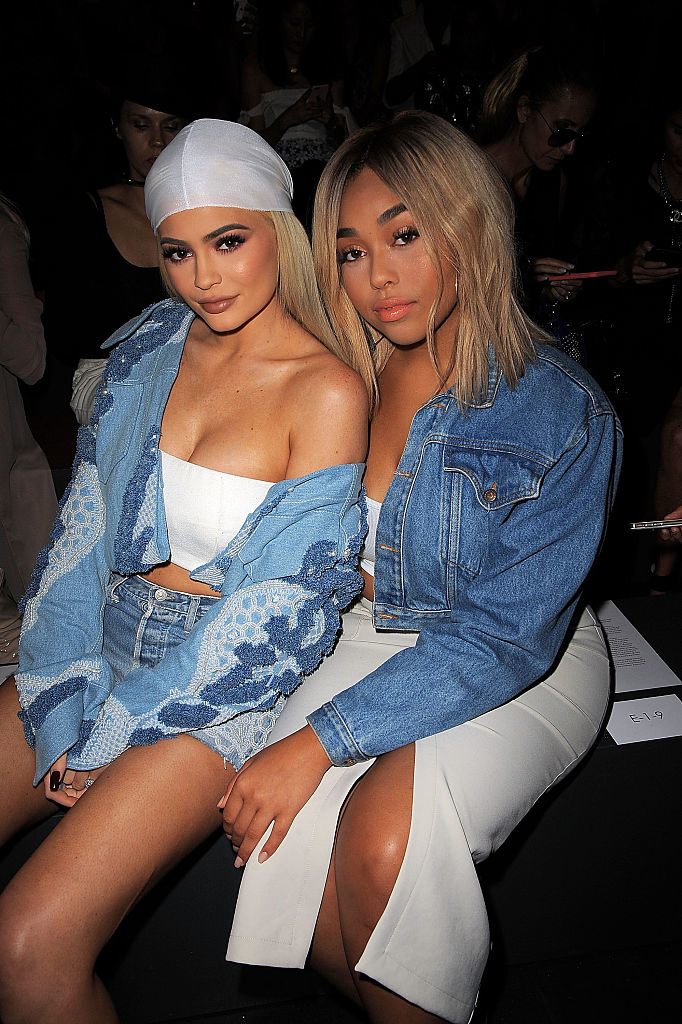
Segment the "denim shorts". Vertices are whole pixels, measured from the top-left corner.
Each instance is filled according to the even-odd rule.
[[[160,587],[138,576],[122,576],[112,572],[107,589],[103,626],[103,656],[111,667],[116,685],[137,667],[152,667],[163,660],[167,652],[187,639],[194,625],[221,598],[191,594]],[[263,747],[280,711],[281,698],[275,706],[265,711],[246,711],[219,725],[187,733],[215,750],[228,763],[239,769],[246,759]]]

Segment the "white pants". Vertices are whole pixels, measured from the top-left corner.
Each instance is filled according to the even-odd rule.
[[[604,718],[610,691],[610,669],[603,638],[592,613],[586,610],[553,674],[510,702],[463,725],[416,742],[412,818],[405,858],[388,903],[355,969],[431,1013],[460,1024],[470,1021],[489,950],[488,919],[475,865],[497,849],[537,800],[575,766],[594,742]],[[371,766],[371,761],[349,767],[332,767],[298,816],[278,851],[262,865],[257,862],[258,847],[245,868],[227,952],[228,960],[269,966],[304,967],[308,954],[326,880],[340,809],[353,784]],[[417,634],[375,632],[366,601],[344,615],[342,636],[334,652],[290,697],[269,741],[273,742],[305,725],[305,715],[377,667],[401,648],[415,644]]]

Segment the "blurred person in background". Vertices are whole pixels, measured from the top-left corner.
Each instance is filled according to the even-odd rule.
[[[19,382],[31,385],[40,380],[45,368],[46,349],[41,318],[42,304],[35,294],[29,268],[29,231],[16,206],[0,192],[0,664],[16,664],[21,620],[16,604],[27,589],[39,550],[47,543],[56,511],[56,496],[48,463],[27,424]]]
[[[190,117],[180,94],[165,84],[167,78],[151,64],[145,68],[134,69],[113,90],[109,128],[117,143],[120,171],[109,170],[110,180],[107,184],[73,196],[68,203],[59,206],[47,237],[77,239],[81,254],[76,282],[71,261],[49,258],[45,265],[45,330],[49,350],[72,377],[70,404],[78,424],[87,422],[91,414],[94,397],[105,363],[100,347],[116,328],[165,295],[159,271],[156,241],[144,207],[144,182],[156,159]],[[80,317],[72,315],[76,283]]]

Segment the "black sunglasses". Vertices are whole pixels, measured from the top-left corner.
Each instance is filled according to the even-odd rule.
[[[570,128],[564,128],[554,129],[539,109],[537,111],[540,115],[547,126],[550,130],[550,134],[547,141],[550,146],[554,148],[559,148],[567,145],[584,137],[584,133],[576,131]]]

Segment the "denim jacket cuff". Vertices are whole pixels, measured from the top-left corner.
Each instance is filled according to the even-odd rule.
[[[38,786],[53,764],[67,751],[74,747],[79,740],[80,724],[83,714],[83,695],[79,692],[73,694],[52,711],[39,728],[33,730],[30,720],[30,715],[24,711],[20,712],[27,740],[35,747],[36,768],[33,785]],[[29,731],[34,742],[28,736]]]
[[[314,731],[333,765],[350,767],[355,764],[369,759],[356,745],[343,720],[332,702],[327,702],[306,718],[308,722]]]

